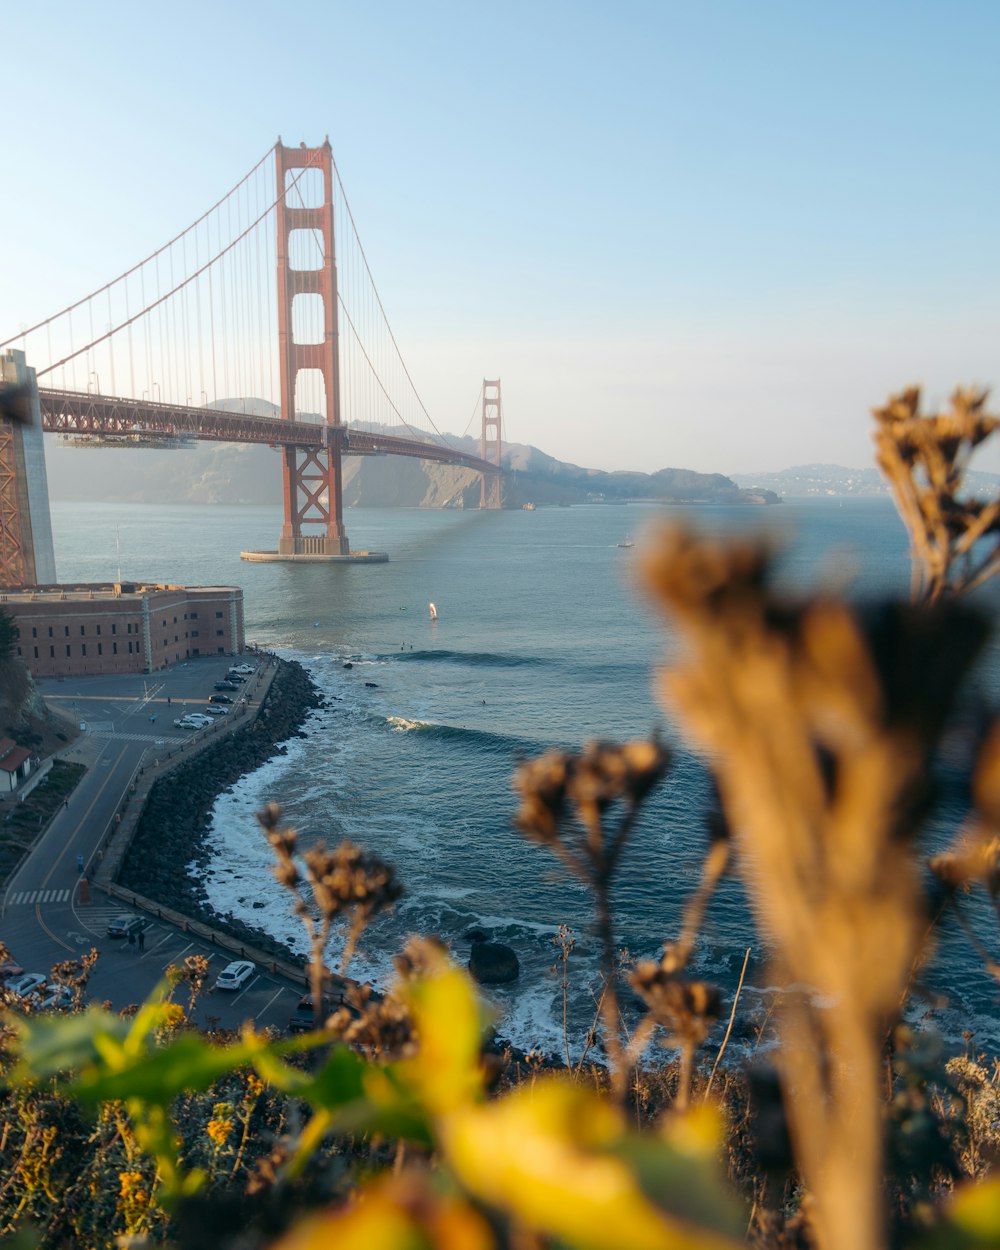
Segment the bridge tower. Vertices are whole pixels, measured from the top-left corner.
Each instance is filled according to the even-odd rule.
[[[502,419],[501,380],[483,380],[481,459],[493,462],[497,467],[496,473],[482,473],[480,509],[500,509],[502,505],[502,478],[500,469],[502,450]]]
[[[325,424],[323,444],[314,448],[283,447],[284,522],[278,546],[278,557],[349,557],[350,548],[343,521],[342,486],[343,428],[341,418],[336,257],[334,232],[332,149],[328,139],[319,147],[286,147],[279,140],[275,148],[277,183],[277,267],[281,418],[296,420],[296,379],[301,369],[319,370],[325,395]],[[295,340],[294,304],[300,296],[319,296],[323,306],[323,339],[307,344]],[[304,206],[290,203],[289,172],[317,168],[322,175],[323,197],[320,205]],[[290,235],[296,230],[309,231],[322,248],[322,266],[305,270],[291,267],[290,253],[302,255],[302,249],[290,249]],[[314,528],[313,534],[302,533],[305,526]]]

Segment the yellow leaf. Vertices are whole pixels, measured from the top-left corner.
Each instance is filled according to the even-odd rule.
[[[697,1226],[651,1201],[626,1157],[637,1139],[627,1136],[618,1112],[597,1094],[561,1079],[549,1079],[521,1089],[493,1104],[460,1108],[441,1122],[442,1138],[450,1165],[469,1191],[494,1207],[511,1213],[521,1222],[582,1250],[733,1250],[737,1244],[710,1227]],[[653,1168],[647,1155],[644,1171],[655,1171],[661,1197],[670,1189],[666,1182],[676,1161],[678,1186],[690,1182],[691,1157],[676,1160],[669,1142],[654,1144],[663,1157]],[[720,1190],[719,1216],[724,1219],[730,1214]],[[692,1134],[699,1139],[703,1130],[699,1126]]]

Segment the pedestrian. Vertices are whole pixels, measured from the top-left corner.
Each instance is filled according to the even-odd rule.
[[[68,798],[64,800],[64,805],[63,803],[64,810],[69,808],[68,807]]]
[[[136,939],[134,931],[130,931],[128,935],[128,943],[130,948],[134,950],[135,946]]]
[[[76,858],[77,868],[79,874],[82,875],[84,871],[84,860],[82,854],[78,854]]]
[[[143,953],[145,946],[145,930],[140,930],[138,934],[138,943],[139,951]]]

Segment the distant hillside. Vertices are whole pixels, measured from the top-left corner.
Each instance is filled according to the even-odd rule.
[[[859,496],[875,497],[889,494],[885,480],[876,468],[854,469],[832,464],[809,464],[781,470],[752,474],[732,474],[732,480],[745,489],[765,489],[783,497],[828,496],[832,497]],[[969,491],[975,497],[993,498],[1000,492],[1000,476],[989,473],[971,471],[965,475]]]
[[[46,462],[51,498],[58,500],[179,503],[281,504],[282,492],[279,451],[264,446],[194,442],[177,449],[73,446],[49,436],[46,440]],[[505,448],[505,507],[649,499],[667,502],[777,503],[778,497],[767,490],[744,490],[722,474],[703,474],[669,467],[653,473],[598,471],[560,462],[531,446],[512,444]],[[348,457],[344,465],[344,498],[346,506],[478,507],[481,479],[471,470],[392,456]],[[261,401],[219,402],[219,409],[273,415],[274,407]],[[478,454],[478,439],[450,439],[455,447]]]

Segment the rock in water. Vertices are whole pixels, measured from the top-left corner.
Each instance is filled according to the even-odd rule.
[[[469,961],[469,969],[475,979],[482,984],[501,984],[516,980],[519,975],[519,962],[515,951],[505,944],[485,941],[473,941]]]

